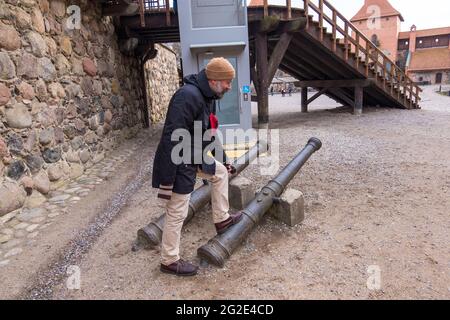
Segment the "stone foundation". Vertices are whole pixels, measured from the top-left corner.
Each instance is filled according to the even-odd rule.
[[[139,63],[137,59],[123,55],[120,50],[111,17],[102,17],[99,2],[83,0],[1,0],[0,5],[0,204],[0,217],[23,206],[31,196],[38,197],[58,188],[69,180],[81,176],[85,170],[103,159],[106,153],[127,138],[134,136],[143,124],[143,95],[141,89]],[[74,14],[66,12],[68,5],[77,5],[81,10],[80,28],[70,26]],[[168,60],[162,59],[153,71],[155,84],[169,72],[164,65]],[[161,101],[154,102],[153,105],[165,105],[163,101],[170,94],[164,86],[161,92],[155,91]]]
[[[419,72],[412,72],[412,71],[407,74],[412,78],[414,82],[424,83],[425,82],[431,84],[436,84],[436,77],[437,73],[441,73],[442,75],[442,79],[441,84],[450,84],[450,71],[439,71]]]

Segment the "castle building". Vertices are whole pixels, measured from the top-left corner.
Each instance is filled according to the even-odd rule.
[[[408,32],[401,32],[401,24],[404,20],[402,14],[391,5],[388,0],[365,0],[364,5],[350,21],[385,53],[390,58],[398,64],[416,82],[424,84],[431,84],[450,83],[450,27],[418,30],[414,24]]]

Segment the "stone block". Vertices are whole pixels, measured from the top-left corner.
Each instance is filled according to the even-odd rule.
[[[254,187],[252,183],[249,179],[242,177],[238,176],[230,182],[229,187],[229,200],[230,206],[238,210],[242,210],[255,196],[255,192]]]
[[[288,187],[279,199],[279,202],[273,204],[268,213],[275,217],[277,219],[281,221],[290,226],[294,226],[300,223],[304,220],[304,200],[303,193],[297,190]]]

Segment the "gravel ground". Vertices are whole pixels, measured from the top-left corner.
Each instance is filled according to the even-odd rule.
[[[322,139],[323,148],[315,154],[288,186],[302,191],[305,195],[306,219],[302,224],[291,228],[270,217],[265,217],[243,244],[227,262],[224,268],[202,267],[198,276],[191,278],[179,278],[159,272],[159,248],[132,252],[131,248],[137,230],[163,212],[156,201],[156,192],[146,183],[132,196],[120,213],[104,231],[79,262],[81,274],[81,290],[68,290],[65,283],[56,286],[52,294],[55,299],[412,299],[450,299],[450,221],[449,217],[450,209],[450,98],[433,93],[434,87],[425,87],[422,109],[410,111],[379,108],[367,109],[361,117],[352,116],[345,108],[326,110],[337,106],[324,96],[314,102],[308,114],[300,114],[300,94],[295,94],[291,97],[270,97],[271,128],[280,130],[280,167],[284,166],[306,143],[311,135]],[[196,250],[215,234],[208,208],[202,212],[184,229],[182,237],[182,256],[197,262]],[[259,166],[250,166],[242,175],[254,181],[255,189],[267,184],[269,177],[261,175]],[[152,157],[156,146],[154,137],[143,143],[141,150]],[[380,284],[378,288],[367,288],[373,270],[379,270]],[[123,175],[137,169],[131,166],[123,169]]]

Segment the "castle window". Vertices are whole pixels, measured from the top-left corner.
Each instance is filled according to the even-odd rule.
[[[409,42],[407,41],[405,41],[405,45],[409,45]]]
[[[419,44],[422,44],[424,42],[421,40],[420,39]]]
[[[439,41],[439,39],[435,39],[435,42],[438,43]]]

